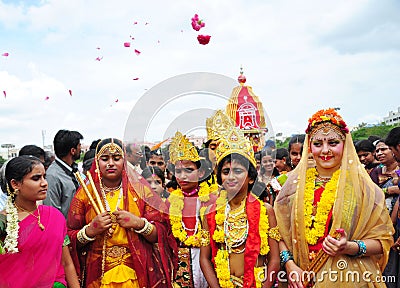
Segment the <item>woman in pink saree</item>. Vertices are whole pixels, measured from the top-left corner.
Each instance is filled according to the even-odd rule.
[[[22,156],[13,159],[7,164],[6,171],[8,202],[5,210],[0,213],[0,260],[0,287],[68,287],[79,287],[78,279],[68,248],[68,240],[65,219],[61,213],[55,208],[43,205],[37,206],[36,201],[45,199],[47,190],[47,184],[44,167],[38,158],[31,156]]]

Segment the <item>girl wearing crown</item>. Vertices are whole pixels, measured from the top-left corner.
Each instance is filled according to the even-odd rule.
[[[386,208],[384,194],[372,181],[360,162],[356,152],[347,126],[340,115],[333,109],[319,111],[310,118],[301,159],[295,170],[290,173],[289,177],[278,196],[274,207],[280,232],[284,240],[279,243],[281,264],[287,271],[289,287],[303,287],[310,283],[316,287],[385,287],[381,272],[387,263],[390,246],[393,242],[393,227]],[[307,154],[311,152],[315,161],[315,167],[308,168]],[[336,279],[331,273],[336,273]]]
[[[203,228],[209,232],[208,245],[201,247],[201,256],[200,261],[202,269],[210,287],[228,287],[232,288],[241,287],[273,287],[276,275],[279,270],[279,259],[278,242],[280,238],[272,206],[262,202],[250,191],[257,180],[256,163],[251,145],[237,129],[232,126],[230,131],[222,137],[216,150],[218,170],[217,177],[218,184],[223,186],[216,203],[206,209],[207,214]]]
[[[213,175],[205,175],[207,170],[206,163],[200,158],[196,148],[192,145],[186,137],[177,131],[169,147],[170,156],[170,160],[175,166],[175,177],[179,188],[172,191],[167,201],[167,205],[169,205],[169,217],[173,235],[176,239],[179,245],[178,254],[178,270],[175,279],[174,287],[187,287],[204,288],[208,286],[200,267],[199,260],[200,251],[199,247],[203,244],[203,230],[201,222],[201,218],[207,206],[216,200],[213,194],[218,188],[217,184],[209,185],[206,181]]]

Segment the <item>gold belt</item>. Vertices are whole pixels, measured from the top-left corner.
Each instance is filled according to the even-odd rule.
[[[113,246],[111,247],[106,249],[106,256],[108,256],[112,258],[118,258],[124,255],[128,252],[128,249],[126,247],[118,246]]]

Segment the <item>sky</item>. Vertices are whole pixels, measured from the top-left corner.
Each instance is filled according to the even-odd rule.
[[[154,87],[179,75],[201,72],[213,73],[231,78],[233,87],[242,66],[249,85],[262,102],[274,132],[289,136],[294,133],[303,133],[312,114],[321,108],[340,107],[340,113],[349,126],[356,126],[361,123],[378,124],[390,112],[399,108],[400,71],[400,2],[387,0],[290,1],[286,0],[226,0],[118,1],[88,0],[20,1],[0,0],[0,144],[13,144],[20,147],[26,144],[50,145],[58,129],[78,130],[84,137],[83,142],[87,144],[98,138],[115,137],[124,139],[125,129],[132,110],[136,120],[149,111],[136,106],[140,99],[154,96]],[[164,139],[170,123],[186,112],[199,108],[225,109],[225,101],[218,97],[204,98],[202,94],[191,93],[191,99],[178,97],[167,103],[159,101],[158,97],[146,99],[152,113],[145,141],[159,141]],[[191,19],[195,13],[204,21],[205,26],[199,31],[192,30]],[[208,45],[200,45],[196,39],[199,34],[212,35]],[[124,42],[129,42],[131,47],[124,47]]]

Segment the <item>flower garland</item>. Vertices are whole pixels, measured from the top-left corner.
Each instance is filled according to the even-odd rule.
[[[182,190],[178,188],[178,189],[172,191],[170,197],[170,206],[169,215],[173,236],[177,239],[186,245],[186,246],[199,247],[201,246],[201,241],[202,231],[201,227],[195,231],[195,235],[188,236],[182,222],[182,211],[184,207],[184,196]],[[207,202],[210,198],[209,194],[214,192],[215,187],[211,186],[204,182],[199,185],[198,199],[202,202]],[[201,213],[204,213],[205,209],[200,209]],[[215,184],[216,188],[219,187]]]
[[[231,280],[230,274],[229,259],[229,252],[225,249],[224,245],[220,245],[214,260],[216,267],[216,273],[219,283],[222,288],[233,288],[234,286]],[[227,192],[223,189],[216,201],[216,212],[215,216],[216,226],[216,230],[214,231],[213,238],[217,243],[225,243],[224,222],[226,218],[226,214],[225,214],[227,202]],[[260,249],[260,255],[267,255],[270,250],[268,243],[268,239],[269,223],[268,217],[265,205],[261,201],[257,199],[260,203],[259,233],[261,242]],[[259,277],[255,277],[257,285],[259,288],[262,279],[259,279]],[[255,274],[259,274],[259,269],[255,268]]]
[[[333,206],[336,196],[337,185],[340,173],[340,170],[335,171],[331,179],[327,183],[319,201],[316,212],[315,216],[313,216],[313,208],[315,185],[315,180],[318,174],[315,168],[309,168],[306,173],[306,181],[304,195],[305,228],[305,232],[307,243],[311,245],[315,245],[317,243],[318,239],[324,236],[325,228],[327,219],[330,212]]]
[[[8,196],[6,205],[5,209],[7,214],[7,221],[6,232],[7,234],[5,238],[4,245],[4,249],[9,253],[15,253],[19,252],[18,247],[18,233],[19,229],[18,220],[18,212],[13,202],[12,196]]]

